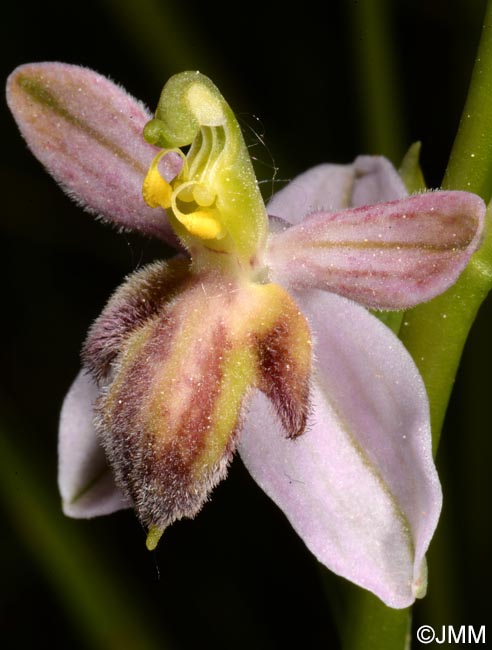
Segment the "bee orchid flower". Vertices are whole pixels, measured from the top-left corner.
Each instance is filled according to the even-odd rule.
[[[177,257],[136,270],[116,291],[91,328],[83,348],[83,368],[66,396],[60,419],[59,484],[65,514],[75,517],[94,517],[132,506],[148,531],[147,546],[154,549],[164,529],[177,519],[195,516],[221,479],[237,449],[252,477],[279,506],[312,553],[328,568],[376,594],[390,607],[404,608],[425,591],[425,554],[437,524],[441,505],[441,489],[432,457],[428,402],[422,379],[400,340],[367,309],[402,310],[432,298],[455,281],[479,243],[486,209],[478,196],[463,192],[428,192],[408,197],[400,176],[385,158],[361,156],[351,165],[320,165],[299,176],[264,205],[235,115],[212,82],[197,71],[175,75],[165,85],[154,117],[122,89],[93,71],[59,62],[22,65],[8,78],[8,103],[31,150],[70,196],[91,212],[117,226],[158,238],[177,247]]]

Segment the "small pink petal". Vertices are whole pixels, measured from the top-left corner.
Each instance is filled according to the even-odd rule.
[[[407,192],[399,175],[388,160],[380,156],[359,156],[353,164],[345,165],[323,164],[315,167],[297,176],[284,188],[274,195],[267,208],[269,214],[280,218],[291,224],[298,224],[309,214],[319,211],[330,211],[384,201],[389,201],[407,196]]]
[[[93,425],[93,406],[99,392],[97,387],[89,376],[82,370],[72,385],[64,401],[61,412],[59,430],[59,461],[58,482],[63,504],[63,511],[68,516],[76,518],[89,518],[109,514],[118,510],[130,507],[115,483]]]
[[[287,287],[320,288],[343,295],[370,307],[385,309],[403,309],[428,300],[442,292],[455,282],[479,244],[484,223],[485,205],[478,196],[464,192],[429,192],[398,201],[329,213],[319,213],[309,216],[302,223],[271,236],[267,261],[272,270],[272,278]]]
[[[284,512],[295,529],[318,560],[336,573],[373,592],[390,607],[402,608],[410,605],[421,592],[424,557],[438,521],[441,504],[441,490],[432,458],[428,408],[425,388],[416,367],[399,340],[383,325],[361,307],[345,299],[319,291],[313,291],[298,301],[310,323],[315,341],[316,375],[312,397],[312,413],[306,432],[296,440],[286,440],[279,422],[263,395],[255,395],[239,447],[241,456],[252,476]]]
[[[7,83],[7,101],[21,131],[31,150],[68,194],[85,208],[122,228],[135,230],[174,244],[175,240],[164,210],[148,208],[142,197],[142,181],[157,149],[145,142],[142,135],[143,126],[152,117],[144,106],[107,78],[83,67],[59,63],[36,63],[20,66],[10,76]],[[181,159],[171,154],[163,165],[162,173],[171,179],[179,171]]]

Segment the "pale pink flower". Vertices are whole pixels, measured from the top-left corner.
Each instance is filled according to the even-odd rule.
[[[390,607],[406,607],[425,589],[424,558],[437,523],[441,506],[441,489],[432,457],[428,402],[422,379],[400,340],[365,308],[402,310],[432,298],[454,283],[480,241],[485,205],[477,196],[462,192],[430,192],[409,197],[397,172],[385,158],[361,156],[351,165],[320,165],[296,178],[269,202],[270,232],[265,242],[259,235],[251,264],[262,283],[245,287],[214,269],[191,271],[185,254],[168,264],[159,262],[133,274],[115,294],[91,330],[84,349],[84,367],[68,393],[61,412],[59,482],[65,514],[75,517],[94,517],[133,505],[144,524],[160,528],[183,516],[193,516],[222,477],[236,447],[253,478],[280,507],[313,554],[331,570],[372,591]],[[158,149],[144,140],[141,132],[151,116],[143,106],[107,79],[87,69],[56,62],[21,66],[8,79],[8,103],[31,150],[70,196],[91,212],[124,229],[135,230],[179,246],[163,208],[150,208],[142,198],[142,182]],[[191,470],[185,464],[182,442],[156,471],[155,440],[144,436],[142,405],[157,388],[162,389],[161,409],[168,419],[187,418],[179,431],[206,431],[202,421],[221,402],[231,420],[214,467],[190,483]],[[250,376],[233,380],[232,405],[222,400],[227,389],[222,351],[227,348],[256,361]],[[159,170],[169,182],[181,171],[182,157],[172,153],[164,157]],[[156,380],[170,366],[195,378],[185,390],[182,381],[175,390],[169,376]],[[312,357],[306,361],[301,350],[306,336],[313,342]],[[260,328],[262,310],[268,311],[268,327]],[[271,311],[269,301],[279,301],[279,315]],[[190,325],[190,313],[201,317]]]

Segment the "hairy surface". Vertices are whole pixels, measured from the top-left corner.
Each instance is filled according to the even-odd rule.
[[[189,263],[186,259],[176,258],[167,262],[156,262],[130,275],[112,296],[101,314],[91,326],[82,351],[83,364],[99,382],[107,377],[112,363],[131,334],[138,328],[142,326],[179,292],[189,276]]]

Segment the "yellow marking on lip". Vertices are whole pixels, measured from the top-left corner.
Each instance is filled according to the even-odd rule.
[[[221,385],[210,421],[211,434],[206,437],[204,448],[199,457],[194,461],[193,475],[197,480],[210,468],[219,463],[236,428],[240,416],[242,404],[250,386],[255,385],[258,374],[258,370],[254,352],[250,346],[244,344],[224,354],[222,366]]]

